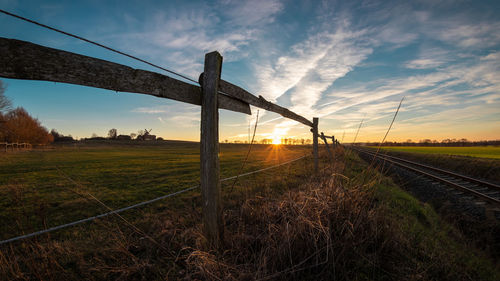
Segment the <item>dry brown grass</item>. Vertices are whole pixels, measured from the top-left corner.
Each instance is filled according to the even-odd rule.
[[[218,254],[199,250],[192,251],[186,258],[190,278],[197,279],[230,280],[268,280],[272,279],[295,280],[314,279],[319,276],[322,280],[331,279],[353,279],[363,272],[372,277],[389,274],[384,268],[395,269],[394,262],[401,259],[400,245],[390,221],[385,219],[383,213],[373,206],[373,190],[370,185],[352,185],[342,176],[324,176],[302,186],[299,191],[295,190],[287,192],[279,198],[256,198],[246,200],[238,212],[227,213],[226,221],[230,222],[226,227],[225,250]]]

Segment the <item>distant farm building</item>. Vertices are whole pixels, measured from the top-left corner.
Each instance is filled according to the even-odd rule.
[[[119,135],[115,138],[118,140],[131,140],[131,136],[127,135]]]
[[[137,140],[152,141],[156,140],[156,135],[151,135],[150,133],[152,129],[149,130],[145,129],[143,134],[138,136],[137,139]]]

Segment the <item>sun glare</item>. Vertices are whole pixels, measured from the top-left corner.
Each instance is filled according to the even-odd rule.
[[[281,138],[278,136],[274,136],[272,142],[272,144],[276,145],[280,145],[281,143]]]

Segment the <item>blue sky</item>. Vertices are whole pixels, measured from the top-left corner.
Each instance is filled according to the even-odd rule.
[[[203,68],[204,54],[217,49],[223,56],[222,78],[286,107],[308,118],[320,117],[320,131],[351,142],[361,121],[365,119],[357,141],[381,141],[401,98],[406,98],[387,140],[465,138],[472,140],[500,138],[500,1],[260,1],[30,1],[0,0],[1,8],[87,38],[153,62],[196,79]],[[1,79],[7,86],[7,95],[15,105],[24,107],[45,126],[76,137],[86,137],[94,133],[105,135],[110,128],[117,128],[119,133],[126,134],[147,128],[157,135],[169,139],[199,140],[200,107],[148,96],[56,83]],[[18,39],[99,58],[147,70],[158,71],[146,65],[77,40],[0,14],[0,36]],[[261,109],[256,139],[278,136],[310,138],[309,128]],[[257,109],[253,108],[253,116],[220,110],[220,140],[247,140],[249,123],[254,122]]]

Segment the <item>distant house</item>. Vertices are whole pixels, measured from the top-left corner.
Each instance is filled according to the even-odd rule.
[[[115,138],[118,140],[131,140],[131,136],[127,135],[119,135]]]

